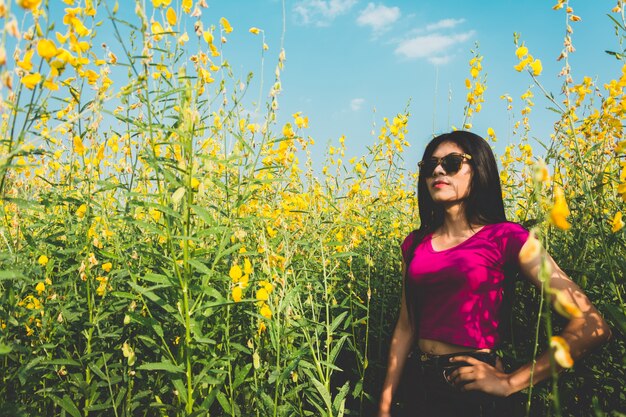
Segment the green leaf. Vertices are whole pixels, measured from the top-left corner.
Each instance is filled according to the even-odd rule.
[[[73,417],[82,417],[80,411],[68,395],[65,395],[62,399],[56,396],[48,393],[48,397],[52,399],[55,404],[59,406]]]
[[[0,271],[0,280],[21,279],[25,279],[25,277],[20,271],[8,270],[4,270]]]
[[[139,370],[156,371],[162,371],[174,373],[184,373],[182,366],[176,365],[168,361],[163,361],[161,362],[145,363],[136,368]]]
[[[237,370],[235,374],[235,378],[233,384],[233,390],[236,390],[244,381],[252,366],[252,365],[253,364],[249,363],[244,366],[244,367]]]
[[[619,60],[623,60],[624,56],[621,54],[613,51],[605,50],[605,54],[606,53],[613,56],[617,59]]]
[[[616,305],[610,304],[605,306],[605,308],[618,327],[622,334],[626,336],[626,316],[621,308]]]
[[[305,371],[311,381],[318,392],[321,396],[323,400],[327,410],[332,410],[332,401],[330,392],[327,389],[313,374],[313,373],[309,371]]]
[[[173,383],[174,387],[178,392],[178,398],[182,401],[183,405],[187,403],[187,388],[185,384],[185,383],[181,377],[177,377],[172,380],[172,385]]]
[[[338,417],[344,414],[342,410],[345,408],[345,399],[349,391],[350,386],[349,381],[346,381],[337,394],[333,402],[333,409],[338,411]]]
[[[610,14],[607,14],[607,15],[615,24],[618,27],[624,31],[626,31],[626,29],[623,24],[616,19]]]
[[[161,284],[162,288],[168,287],[175,283],[174,279],[168,276],[160,274],[152,273],[147,273],[139,278],[142,280],[147,281],[158,284]]]
[[[76,366],[80,367],[81,363],[77,361],[70,359],[52,359],[50,360],[46,360],[42,361],[43,366],[44,365],[57,365],[72,366]]]
[[[0,344],[0,355],[6,355],[10,353],[13,350],[12,346],[7,345],[3,344]]]
[[[198,271],[203,274],[210,275],[212,274],[212,272],[206,265],[199,261],[192,259],[188,259],[188,263]]]
[[[342,313],[334,319],[333,320],[331,324],[330,332],[332,333],[333,331],[337,329],[337,328],[345,318],[347,316],[348,312],[349,311],[345,311]]]
[[[230,408],[231,410],[230,404],[224,393],[221,391],[219,392],[218,392],[216,396],[218,401],[226,413],[227,414],[231,414]]]

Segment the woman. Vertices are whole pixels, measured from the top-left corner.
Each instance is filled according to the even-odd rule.
[[[488,143],[477,135],[462,130],[435,137],[426,148],[420,166],[418,185],[418,199],[421,228],[410,234],[402,244],[404,284],[400,314],[391,342],[387,374],[384,383],[379,408],[379,417],[391,417],[391,404],[407,358],[416,346],[420,351],[409,358],[419,370],[419,378],[410,389],[412,404],[405,404],[411,416],[429,417],[502,415],[503,398],[530,386],[532,364],[527,364],[509,374],[505,374],[494,352],[501,338],[500,315],[504,285],[520,274],[538,287],[542,286],[539,276],[542,255],[537,253],[522,262],[518,259],[522,248],[533,243],[527,230],[517,224],[506,221],[496,161]],[[572,357],[576,359],[609,338],[611,330],[578,286],[547,256],[551,271],[549,285],[582,311],[581,317],[571,319],[561,335],[569,344]],[[551,375],[549,352],[537,358],[532,378],[533,385]]]

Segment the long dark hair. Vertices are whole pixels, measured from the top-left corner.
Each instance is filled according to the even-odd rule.
[[[446,142],[455,144],[472,157],[468,162],[472,167],[472,173],[468,197],[463,202],[464,212],[469,225],[483,225],[502,222],[506,221],[499,174],[495,157],[490,146],[482,137],[467,131],[454,131],[434,137],[427,145],[423,155],[422,160],[430,159],[438,146]],[[416,248],[426,235],[433,232],[443,225],[444,217],[444,208],[433,201],[427,188],[426,179],[433,173],[420,170],[418,180],[417,194],[420,222],[420,227],[413,232],[413,240],[406,257],[404,284],[405,300],[412,326],[416,328],[416,310],[408,283],[407,275],[412,258]]]

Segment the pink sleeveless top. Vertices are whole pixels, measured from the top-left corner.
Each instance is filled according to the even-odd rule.
[[[494,348],[500,341],[498,332],[500,307],[502,302],[504,275],[512,280],[519,269],[518,255],[530,232],[518,224],[510,222],[487,224],[475,234],[455,247],[439,251],[434,250],[431,243],[432,234],[426,235],[422,242],[416,247],[411,263],[407,270],[409,296],[413,297],[417,310],[419,338],[435,340],[478,349],[485,348]],[[404,259],[407,261],[414,235],[410,234],[401,245]]]

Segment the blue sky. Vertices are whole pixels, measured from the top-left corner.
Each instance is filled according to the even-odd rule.
[[[523,106],[519,96],[533,83],[528,74],[516,72],[513,68],[517,61],[512,35],[517,32],[535,58],[542,59],[544,70],[539,80],[556,95],[560,94],[562,79],[557,76],[564,63],[555,61],[563,47],[566,20],[564,10],[552,11],[553,1],[527,0],[474,1],[452,0],[424,1],[302,0],[212,0],[205,0],[209,8],[202,9],[201,20],[206,28],[225,16],[234,28],[224,46],[224,55],[230,62],[236,77],[244,80],[250,71],[256,75],[248,94],[250,110],[255,108],[253,102],[266,102],[283,38],[287,60],[281,77],[283,90],[280,97],[279,122],[291,121],[291,114],[300,111],[309,118],[310,128],[304,132],[316,140],[313,155],[317,165],[321,164],[328,143],[336,145],[340,136],[345,134],[349,157],[366,153],[366,147],[374,141],[384,117],[391,117],[404,110],[410,100],[409,140],[411,147],[406,157],[407,167],[413,168],[432,134],[449,131],[453,125],[461,127],[466,94],[465,81],[469,76],[470,51],[478,43],[487,79],[487,89],[482,112],[474,116],[472,130],[482,135],[492,126],[499,139],[495,146],[498,151],[513,140],[511,116],[500,96],[507,93],[514,99],[515,119]],[[568,3],[583,20],[572,23],[575,52],[569,56],[573,77],[578,83],[585,74],[603,83],[620,76],[621,68],[618,61],[603,51],[619,49],[613,25],[607,16],[615,5],[615,0],[572,0]],[[531,116],[532,136],[546,142],[556,115],[546,108],[549,104],[535,87],[535,107]],[[247,32],[250,27],[262,28],[269,49],[261,61],[262,38]],[[119,0],[121,16],[134,16],[134,1]],[[100,39],[115,48],[116,43],[105,23],[99,30]],[[60,19],[66,5],[59,0],[50,0],[53,17]],[[193,37],[193,18],[187,17],[187,32]],[[259,92],[261,73],[264,74],[263,90]],[[149,8],[148,17],[152,14],[151,1],[145,0]],[[179,1],[173,0],[172,5],[178,9]],[[105,17],[104,9],[97,14]]]
[[[411,145],[406,165],[416,164],[426,142],[433,133],[449,131],[452,125],[461,126],[466,91],[464,82],[469,73],[470,50],[478,43],[487,77],[487,89],[482,112],[474,117],[472,130],[484,135],[488,127],[494,127],[499,139],[495,149],[500,150],[512,140],[510,116],[500,95],[508,94],[513,98],[517,119],[523,106],[519,98],[532,82],[529,74],[516,72],[512,67],[518,62],[512,36],[516,31],[535,57],[542,60],[544,70],[539,80],[557,96],[563,79],[557,76],[564,63],[555,61],[563,47],[566,20],[564,10],[552,11],[553,2],[533,0],[525,1],[489,1],[471,2],[459,0],[420,1],[293,0],[285,2],[285,25],[284,44],[287,60],[282,78],[283,88],[279,103],[282,120],[288,120],[293,112],[302,111],[311,120],[308,132],[316,141],[314,156],[322,156],[325,145],[345,134],[348,152],[359,156],[374,139],[371,133],[374,123],[377,134],[384,116],[392,117],[403,110],[410,99],[409,141]],[[235,29],[225,53],[236,71],[260,73],[259,43],[247,31],[251,25],[263,29],[270,49],[265,58],[266,87],[270,85],[283,28],[283,2],[274,0],[239,1],[209,1],[202,17],[215,22],[222,16],[227,17]],[[618,77],[622,70],[617,60],[603,51],[619,48],[613,25],[607,16],[615,5],[614,0],[572,1],[570,5],[583,20],[571,23],[576,51],[570,58],[574,80],[579,82],[585,74],[602,82]],[[545,109],[549,104],[535,87],[535,108],[531,117],[532,135],[546,141],[556,114]],[[253,87],[250,94],[258,96]]]

